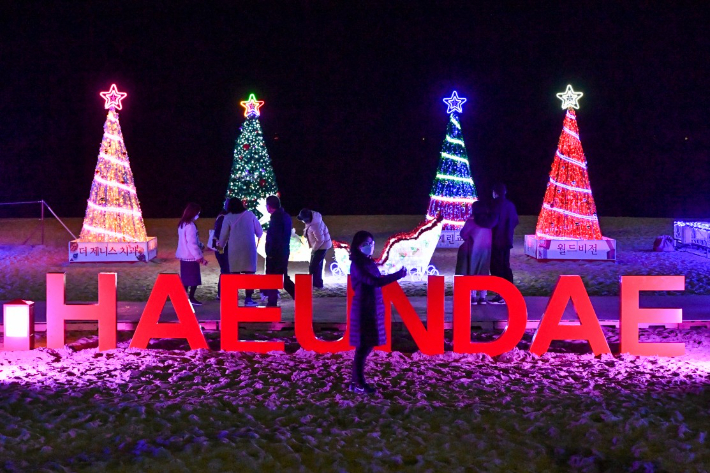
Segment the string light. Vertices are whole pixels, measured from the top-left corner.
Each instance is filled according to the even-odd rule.
[[[573,108],[575,109],[579,109],[578,99],[583,96],[583,92],[576,92],[573,90],[571,85],[567,85],[565,92],[559,93],[555,95],[562,101],[562,108],[565,109]]]
[[[147,241],[145,228],[125,145],[122,136],[118,115],[115,109],[121,109],[120,101],[128,94],[118,92],[114,84],[109,92],[102,92],[101,96],[106,99],[106,106],[109,110],[104,125],[104,133],[100,148],[96,167],[79,242],[140,242]]]
[[[241,101],[240,105],[245,108],[244,117],[259,117],[260,113],[259,109],[264,103],[264,101],[256,101],[255,94],[251,93],[247,101]]]
[[[549,180],[536,228],[536,238],[575,240],[601,240],[602,238],[588,176],[587,163],[579,137],[579,132],[575,111],[570,107],[565,115],[563,128],[553,162]]]
[[[427,216],[431,220],[441,213],[443,224],[443,230],[452,231],[460,230],[464,223],[471,213],[471,206],[477,199],[475,185],[471,177],[470,166],[461,130],[461,126],[456,112],[465,101],[454,92],[450,99],[443,99],[449,107],[449,121],[443,142],[437,172],[430,194],[430,201]]]
[[[105,107],[107,109],[115,108],[119,110],[122,110],[121,100],[127,96],[128,93],[118,92],[116,85],[112,84],[109,91],[103,92],[100,93],[100,96],[106,100]]]
[[[443,100],[447,105],[447,114],[454,113],[452,112],[462,113],[462,105],[468,100],[465,98],[459,98],[459,97],[456,91],[453,91],[451,98],[444,98]]]

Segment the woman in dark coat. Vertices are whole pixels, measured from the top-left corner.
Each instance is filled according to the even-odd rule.
[[[349,343],[356,348],[353,362],[352,379],[349,389],[354,392],[371,394],[375,393],[375,389],[367,384],[364,377],[364,364],[367,357],[375,346],[381,345],[386,342],[386,333],[384,323],[384,305],[381,287],[400,279],[408,274],[406,268],[401,268],[398,272],[387,275],[381,275],[372,257],[374,250],[374,242],[373,237],[369,232],[360,231],[355,234],[350,249],[351,266],[350,270],[352,287],[355,293],[353,298],[349,316],[350,324]]]
[[[458,249],[455,275],[490,275],[490,270],[492,235],[492,229],[497,222],[497,218],[489,212],[488,208],[480,201],[475,201],[472,206],[472,215],[466,222],[460,233],[461,238],[465,241]],[[476,299],[476,291],[472,291],[472,299],[476,300],[478,304],[485,304],[487,291],[482,290]]]

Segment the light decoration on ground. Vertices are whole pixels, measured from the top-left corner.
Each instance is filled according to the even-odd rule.
[[[4,351],[29,350],[34,349],[34,302],[19,299],[7,302],[3,306]]]
[[[462,106],[467,99],[459,97],[455,90],[451,97],[442,100],[447,104],[447,113],[449,117],[446,134],[442,145],[437,173],[431,189],[429,206],[427,214],[427,219],[433,219],[440,214],[443,219],[443,231],[458,233],[471,213],[471,206],[477,199],[476,188],[471,176],[470,166],[461,129],[458,113],[462,113]]]
[[[99,153],[81,234],[78,242],[135,242],[147,240],[146,232],[129,160],[116,110],[121,108],[121,101],[127,94],[118,91],[114,83],[108,91],[100,94],[106,101],[105,107],[109,110],[104,126],[104,134]]]
[[[432,219],[427,219],[411,231],[396,234],[388,238],[383,247],[381,254],[375,261],[382,274],[389,274],[397,271],[403,267],[407,268],[409,280],[424,280],[429,275],[439,275],[438,270],[430,264],[431,258],[439,240],[443,224],[443,219],[440,215]],[[336,276],[346,276],[350,271],[350,248],[347,243],[332,241],[335,255],[335,262],[331,264],[331,273]]]
[[[157,255],[157,238],[147,236],[133,176],[116,109],[121,109],[121,102],[128,94],[118,91],[114,83],[109,91],[99,93],[105,100],[105,107],[108,111],[94,175],[82,228],[79,238],[69,243],[69,262],[148,261]]]
[[[227,198],[237,197],[244,203],[246,208],[255,214],[264,228],[268,226],[269,215],[265,211],[265,200],[267,196],[279,194],[269,154],[265,144],[259,120],[260,113],[259,108],[264,101],[256,101],[254,94],[251,94],[248,101],[242,101],[241,105],[245,107],[245,114],[246,118],[240,129],[240,134],[235,144],[232,167],[226,194]]]
[[[535,235],[525,235],[525,253],[538,259],[591,259],[614,260],[616,251],[615,241],[602,236],[588,174],[587,161],[582,148],[576,114],[574,109],[579,107],[578,99],[584,94],[574,91],[569,84],[566,91],[555,95],[562,101],[562,107],[566,110],[562,130],[553,162],[540,214],[537,223]]]

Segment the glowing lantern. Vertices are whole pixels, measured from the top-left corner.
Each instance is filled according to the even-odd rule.
[[[3,308],[4,322],[4,350],[9,351],[29,350],[34,349],[34,302],[17,299],[4,304]]]

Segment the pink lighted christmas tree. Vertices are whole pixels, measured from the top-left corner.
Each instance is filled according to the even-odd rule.
[[[563,102],[562,107],[566,112],[562,131],[552,166],[542,208],[537,222],[536,233],[537,238],[560,239],[595,240],[602,239],[587,169],[587,161],[582,148],[575,111],[579,106],[577,100],[584,94],[575,91],[568,85],[566,91],[557,95]]]

